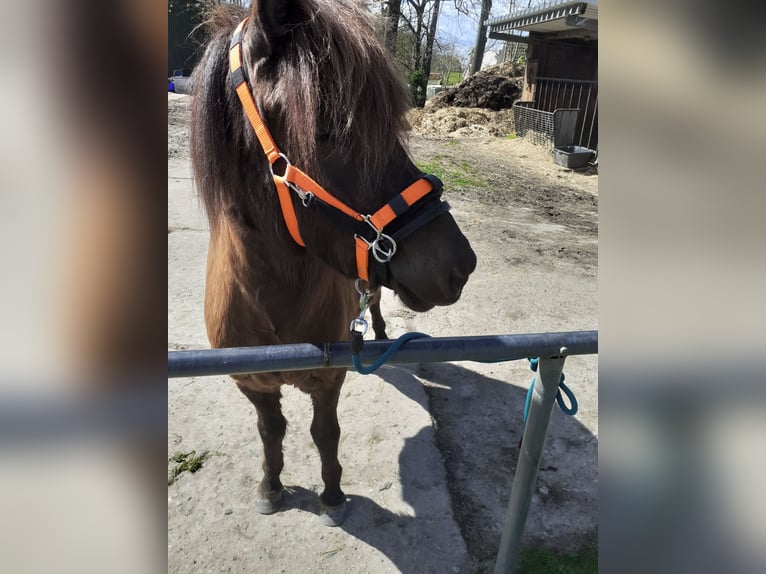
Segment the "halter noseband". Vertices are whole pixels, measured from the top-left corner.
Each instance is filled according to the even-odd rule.
[[[290,190],[299,197],[303,206],[307,208],[317,208],[338,224],[350,230],[355,236],[357,276],[369,283],[371,264],[376,278],[380,284],[388,286],[387,264],[396,253],[397,243],[439,215],[449,210],[449,204],[441,199],[442,182],[436,176],[423,174],[403,191],[372,215],[363,215],[336,198],[304,172],[292,165],[286,155],[279,150],[263,120],[252,94],[243,63],[241,40],[247,18],[238,25],[231,39],[229,55],[230,78],[269,163],[284,220],[292,239],[299,245],[304,247]],[[281,159],[286,166],[282,175],[275,173],[275,166]],[[373,256],[373,261],[368,257],[371,251]]]

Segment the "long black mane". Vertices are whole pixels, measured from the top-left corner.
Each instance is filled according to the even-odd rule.
[[[405,114],[411,102],[400,75],[392,64],[393,59],[377,40],[367,12],[352,0],[295,0],[290,3],[290,26],[268,57],[258,58],[253,37],[258,31],[248,22],[243,45],[254,95],[264,112],[268,126],[281,149],[287,152],[291,161],[318,179],[316,139],[330,133],[336,145],[354,154],[355,165],[371,180],[377,178],[397,142],[401,142],[407,126]],[[228,82],[228,51],[231,34],[236,26],[247,14],[246,10],[227,4],[219,4],[212,8],[208,22],[211,40],[193,78],[194,92],[192,134],[192,150],[196,182],[210,218],[234,207],[246,211],[258,207],[254,191],[271,187],[265,162],[235,92]],[[259,165],[260,181],[253,179],[253,165]]]

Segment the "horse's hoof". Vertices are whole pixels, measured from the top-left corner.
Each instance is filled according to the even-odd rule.
[[[340,526],[345,520],[348,514],[349,502],[345,502],[340,505],[331,507],[323,505],[321,506],[320,515],[320,519],[325,526],[334,527]]]
[[[282,505],[284,489],[279,491],[279,492],[273,495],[268,498],[256,500],[256,510],[259,514],[268,515],[272,514],[278,511]]]

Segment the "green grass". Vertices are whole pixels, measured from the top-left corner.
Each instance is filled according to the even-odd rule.
[[[197,456],[196,451],[193,450],[185,453],[181,452],[176,452],[169,458],[169,462],[175,463],[175,466],[172,468],[168,477],[168,485],[172,485],[177,480],[178,476],[184,472],[196,473],[203,465],[205,461],[211,454],[206,451]]]
[[[449,86],[460,84],[463,80],[462,72],[455,71],[450,73],[446,81],[446,85]]]
[[[557,553],[551,550],[541,549],[529,549],[522,551],[518,565],[517,574],[594,574],[598,572],[598,553],[596,545],[589,545],[576,554],[568,555]]]
[[[441,179],[447,188],[455,188],[480,187],[485,185],[485,182],[475,167],[467,161],[459,160],[443,155],[436,155],[428,161],[419,162],[418,166],[424,173],[432,173]]]
[[[506,139],[512,140],[516,139],[517,135],[514,133],[513,133],[506,136],[505,135]]]

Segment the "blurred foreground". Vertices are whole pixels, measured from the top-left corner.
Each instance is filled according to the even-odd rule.
[[[156,572],[165,569],[164,491],[166,407],[164,339],[165,296],[163,226],[165,216],[163,111],[165,95],[161,90],[165,55],[166,6],[146,0],[103,3],[38,1],[3,5],[0,107],[2,163],[0,256],[3,262],[0,307],[0,572]]]
[[[600,95],[600,295],[600,570],[604,572],[766,572],[766,516],[758,484],[766,471],[766,378],[759,363],[764,345],[762,293],[766,292],[763,215],[764,211],[763,150],[766,143],[766,40],[757,26],[765,6],[752,13],[731,5],[711,2],[640,3],[614,2],[601,6]]]

